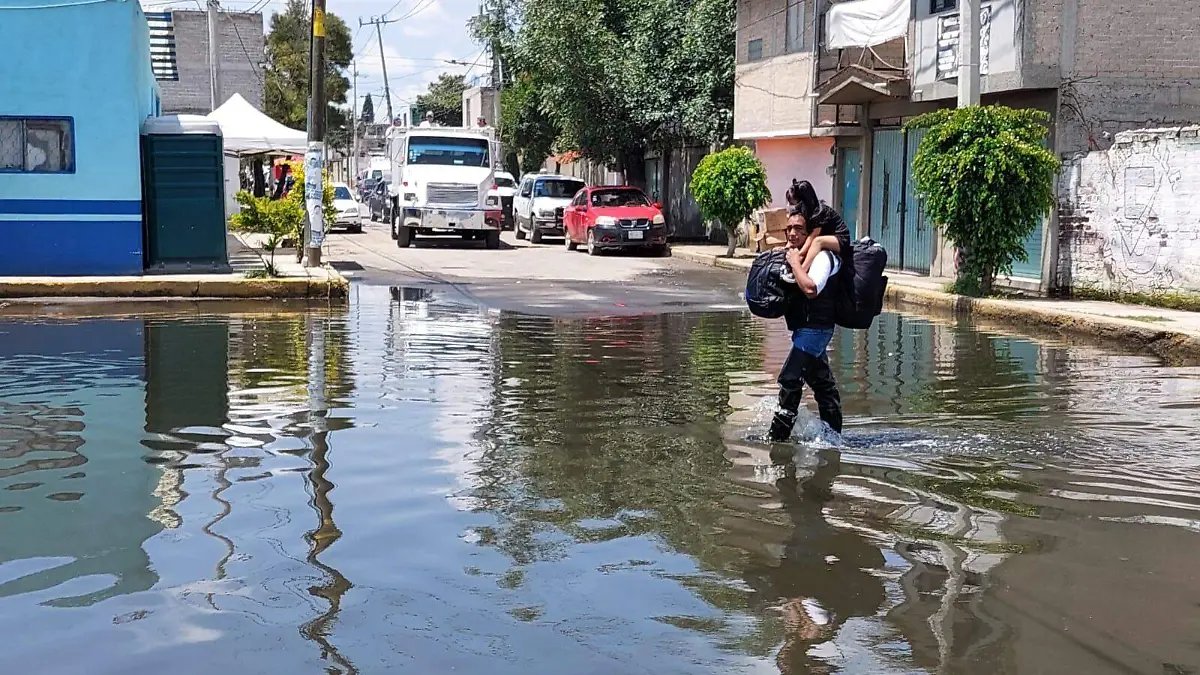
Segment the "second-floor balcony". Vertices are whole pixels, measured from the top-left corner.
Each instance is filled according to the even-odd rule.
[[[907,100],[911,91],[911,78],[906,41],[911,14],[909,0],[856,0],[849,2],[833,2],[816,23],[819,49],[819,60],[814,91],[818,105],[827,107],[856,106],[872,103]],[[845,116],[835,112],[836,118]]]

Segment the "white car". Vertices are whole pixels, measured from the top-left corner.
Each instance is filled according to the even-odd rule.
[[[509,230],[514,229],[513,209],[514,199],[517,192],[517,183],[514,177],[509,173],[497,170],[494,175],[494,185],[488,193],[488,206],[500,206],[502,213],[502,229]]]
[[[349,233],[361,233],[363,228],[360,204],[354,197],[350,187],[343,183],[333,183],[334,198],[333,205],[337,212],[336,220],[331,226],[336,227],[344,227]]]
[[[523,178],[514,201],[514,214],[517,239],[529,238],[532,243],[540,243],[544,236],[562,237],[564,233],[563,226],[563,213],[578,191],[587,186],[580,178],[540,172],[527,175]]]

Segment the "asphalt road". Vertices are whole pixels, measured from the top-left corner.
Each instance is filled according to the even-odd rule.
[[[543,315],[629,314],[672,311],[741,311],[745,306],[740,296],[745,277],[739,273],[713,269],[680,260],[629,253],[613,253],[592,257],[581,251],[567,252],[560,239],[548,239],[540,246],[517,240],[511,232],[505,232],[499,250],[487,250],[482,242],[469,242],[454,238],[418,239],[414,247],[398,249],[384,224],[366,222],[363,234],[331,233],[326,240],[326,260],[354,283],[409,288],[434,288],[468,302],[492,308]]]

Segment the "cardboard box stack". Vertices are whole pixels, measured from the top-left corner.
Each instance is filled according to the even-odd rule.
[[[766,208],[758,210],[751,219],[750,248],[756,253],[772,249],[786,244],[787,208]]]

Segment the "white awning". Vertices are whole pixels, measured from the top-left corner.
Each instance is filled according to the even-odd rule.
[[[826,31],[828,48],[834,49],[854,47],[868,47],[906,36],[911,13],[910,0],[856,0],[832,4],[826,14]]]
[[[269,117],[254,107],[239,94],[234,94],[231,98],[207,116],[219,124],[223,135],[223,147],[225,154],[242,155],[261,154],[276,152],[303,154],[307,148],[307,133],[289,128]]]

